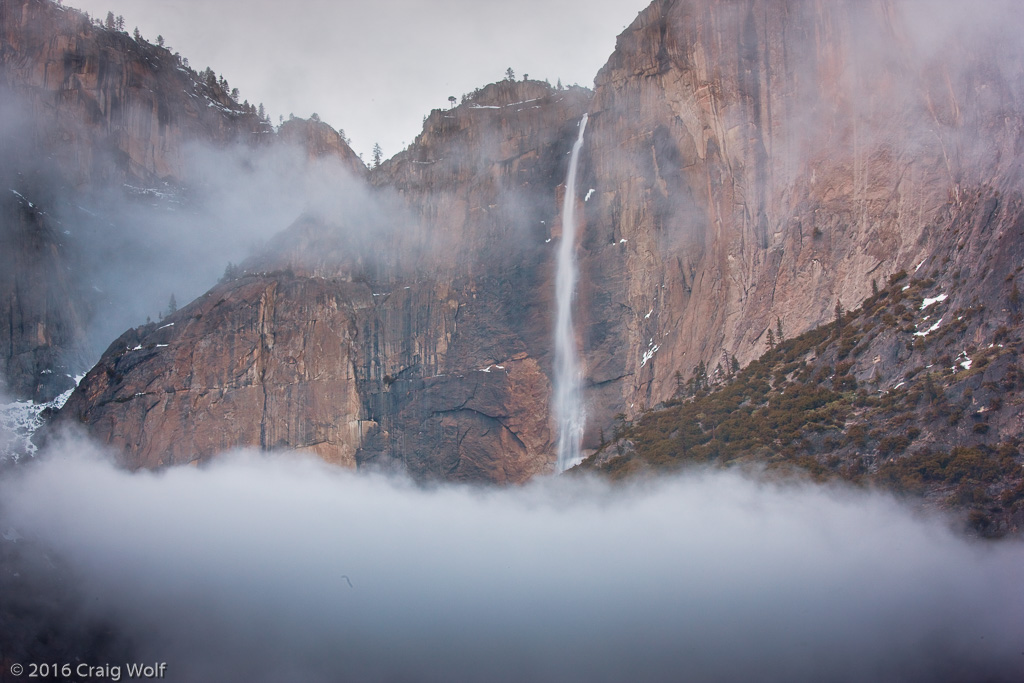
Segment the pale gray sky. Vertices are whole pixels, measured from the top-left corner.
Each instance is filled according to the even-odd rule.
[[[521,0],[515,4],[490,0],[377,0],[373,2],[293,0],[289,3],[243,0],[65,0],[69,4],[103,18],[109,10],[124,17],[129,34],[137,26],[145,38],[154,42],[158,33],[197,70],[210,66],[241,91],[241,97],[255,104],[263,101],[275,124],[280,114],[306,117],[315,112],[334,127],[344,129],[355,149],[368,159],[374,142],[380,142],[387,157],[396,153],[420,131],[423,117],[433,108],[448,107],[447,99],[500,79],[510,66],[520,79],[525,72],[532,78],[589,86],[613,50],[616,37],[650,0]]]

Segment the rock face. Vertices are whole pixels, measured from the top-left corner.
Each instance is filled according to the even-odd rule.
[[[277,139],[287,144],[291,144],[304,148],[311,159],[334,159],[340,161],[348,168],[358,175],[365,173],[366,169],[355,153],[348,145],[343,136],[328,125],[317,118],[306,119],[294,118],[282,124],[277,131]]]
[[[234,447],[250,446],[270,448],[284,444],[293,449],[313,451],[329,462],[352,466],[361,438],[356,372],[358,356],[354,310],[367,306],[371,296],[367,286],[280,275],[274,279],[249,277],[218,286],[189,306],[158,323],[127,332],[112,345],[70,406],[101,440],[124,447],[126,464],[134,468],[189,463]]]
[[[69,376],[76,365],[81,366],[84,354],[81,345],[82,311],[74,305],[75,284],[69,276],[71,258],[64,248],[55,229],[41,209],[22,195],[9,191],[0,195],[0,219],[6,227],[0,234],[0,314],[7,323],[0,339],[0,357],[3,363],[3,376],[15,390],[38,402],[43,402],[74,386]]]
[[[102,232],[118,220],[103,213],[106,198],[95,201],[95,194],[112,193],[122,204],[143,202],[155,196],[172,196],[175,210],[187,211],[188,186],[193,180],[187,154],[190,145],[266,147],[275,142],[305,147],[313,158],[333,157],[354,174],[365,174],[365,168],[336,132],[324,123],[296,120],[283,127],[280,135],[246,103],[238,103],[211,71],[197,73],[179,56],[159,46],[92,24],[84,14],[44,0],[0,0],[0,195],[0,238],[4,247],[0,292],[5,333],[0,340],[0,363],[7,392],[45,402],[70,386],[70,375],[89,367],[85,339],[91,316],[101,316],[119,303],[86,279],[83,252],[96,252],[101,241],[113,252],[122,247],[123,237]]]
[[[734,356],[742,365],[764,352],[768,330],[797,334],[829,319],[837,303],[853,308],[894,271],[912,268],[950,243],[951,216],[964,196],[1012,188],[1019,178],[1022,100],[1019,84],[991,67],[1003,60],[1019,64],[1019,51],[988,34],[986,48],[966,29],[931,47],[912,34],[920,7],[900,2],[746,2],[665,0],[652,3],[620,37],[615,53],[598,76],[582,182],[595,190],[586,207],[582,300],[590,400],[598,426],[619,409],[630,416],[673,395],[678,371],[686,379],[698,364],[726,369]]]
[[[491,84],[452,109],[432,111],[414,145],[369,173],[369,182],[330,211],[310,212],[219,287],[158,325],[129,330],[104,356],[62,412],[123,452],[129,467],[191,462],[235,445],[313,451],[336,463],[403,467],[418,477],[518,482],[551,468],[556,435],[550,416],[553,256],[561,233],[558,214],[569,153],[582,113],[591,112],[581,162],[580,282],[576,317],[585,369],[588,426],[584,445],[593,449],[617,412],[631,416],[672,396],[698,365],[724,368],[759,357],[771,332],[793,336],[832,318],[836,305],[852,309],[893,273],[923,267],[965,301],[977,294],[999,302],[1017,274],[1018,212],[1009,191],[1020,179],[1024,103],[1018,79],[1002,75],[997,57],[1020,65],[1020,51],[994,34],[960,30],[939,48],[915,33],[915,4],[882,0],[798,1],[656,0],[622,35],[594,90],[556,90],[537,82]],[[345,158],[345,143],[315,123],[301,124],[311,158],[326,151]],[[1019,318],[996,316],[978,321],[976,343],[996,324],[1019,325]],[[893,383],[910,355],[879,376]],[[300,131],[300,124],[286,124],[281,137]]]
[[[32,120],[31,134],[37,136],[35,150],[53,154],[66,180],[75,186],[97,181],[146,183],[158,179],[182,179],[184,144],[196,141],[226,142],[238,139],[248,140],[269,134],[273,130],[233,100],[216,81],[208,82],[166,49],[134,39],[126,33],[93,26],[83,14],[43,0],[3,0],[0,4],[0,82],[6,97],[14,97]]]
[[[125,452],[125,465],[150,467],[197,460],[237,445],[312,451],[335,463],[402,467],[417,477],[517,483],[550,468],[554,435],[548,418],[550,330],[546,292],[551,290],[552,235],[557,235],[558,184],[565,173],[567,142],[591,94],[586,90],[556,91],[541,83],[499,83],[484,89],[459,108],[431,113],[425,132],[410,149],[376,170],[372,179],[381,188],[350,202],[368,204],[357,228],[379,233],[389,247],[372,258],[353,243],[351,229],[311,214],[288,229],[264,253],[242,266],[245,273],[161,322],[128,332],[111,347],[64,408],[98,437]]]
[[[0,4],[0,93],[4,118],[0,147],[2,206],[0,210],[0,237],[4,245],[4,272],[0,287],[6,333],[0,344],[8,391],[22,397],[47,400],[67,388],[72,367],[82,368],[85,324],[98,302],[92,289],[81,287],[70,225],[59,225],[53,211],[58,203],[74,203],[73,196],[84,188],[126,184],[149,187],[158,182],[181,180],[184,144],[198,140],[220,142],[256,136],[269,127],[238,107],[221,89],[197,82],[197,74],[182,66],[180,60],[165,49],[133,40],[127,34],[95,27],[81,13],[39,0],[3,0]]]

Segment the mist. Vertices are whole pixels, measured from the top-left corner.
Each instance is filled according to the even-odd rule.
[[[172,293],[180,307],[213,286],[230,263],[241,263],[306,213],[343,215],[363,213],[367,194],[356,187],[358,181],[339,163],[330,161],[310,162],[302,149],[282,144],[263,148],[239,146],[224,148],[193,145],[186,150],[185,187],[137,187],[130,185],[94,192],[63,205],[58,215],[73,235],[80,232],[77,242],[83,277],[101,300],[89,331],[95,353],[126,329],[166,314]]]
[[[36,543],[70,569],[65,583],[81,596],[81,619],[103,620],[130,637],[139,661],[166,661],[169,680],[659,681],[1017,681],[1024,665],[1024,596],[1018,588],[1024,550],[1020,543],[981,544],[960,537],[940,519],[924,519],[882,494],[798,484],[766,484],[733,472],[701,472],[614,488],[599,480],[562,476],[511,489],[416,485],[397,477],[340,470],[309,459],[233,452],[206,467],[132,473],[115,469],[96,448],[72,438],[0,482],[5,543]]]
[[[84,357],[71,360],[74,373],[85,370],[122,331],[169,313],[171,295],[180,307],[215,285],[230,263],[238,264],[264,251],[268,243],[304,217],[324,227],[322,231],[352,261],[382,253],[381,245],[394,234],[406,232],[412,220],[386,191],[377,191],[340,160],[329,157],[311,159],[305,149],[278,140],[262,146],[189,143],[181,150],[180,182],[130,179],[101,164],[110,177],[97,176],[86,182],[74,176],[73,163],[82,163],[72,154],[70,161],[57,152],[48,157],[33,153],[31,142],[36,134],[29,106],[5,90],[0,128],[0,192],[10,189],[41,212],[41,219],[58,244],[62,260],[52,267],[68,274],[71,304],[84,327]],[[418,252],[412,240],[405,240],[403,258],[413,260]],[[5,235],[17,228],[4,224]]]

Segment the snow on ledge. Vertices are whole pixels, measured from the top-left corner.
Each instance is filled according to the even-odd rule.
[[[929,306],[936,303],[940,303],[944,301],[948,298],[947,294],[943,293],[936,297],[930,298],[925,298],[920,307],[920,310],[923,310]]]

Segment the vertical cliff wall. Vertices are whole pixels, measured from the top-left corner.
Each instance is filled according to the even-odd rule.
[[[726,369],[734,356],[742,365],[764,352],[768,330],[797,334],[830,318],[837,302],[854,307],[894,271],[914,267],[940,246],[952,207],[964,193],[1013,185],[1018,177],[1022,127],[1020,78],[1008,77],[995,65],[1020,58],[1011,41],[1002,41],[997,24],[963,26],[929,42],[912,31],[920,28],[922,7],[900,2],[769,2],[658,0],[620,36],[615,53],[598,76],[584,181],[595,191],[587,204],[583,297],[590,400],[599,424],[619,409],[630,415],[672,396],[677,386],[676,371],[688,378],[699,363]]]
[[[957,26],[925,25],[915,3],[888,1],[657,0],[621,36],[594,90],[556,90],[538,82],[492,84],[468,96],[459,107],[433,111],[407,150],[369,172],[369,184],[338,185],[336,201],[316,206],[223,283],[163,322],[132,329],[107,352],[62,412],[123,452],[131,468],[202,460],[231,445],[312,451],[331,461],[359,466],[400,466],[420,478],[518,482],[550,469],[556,437],[550,417],[554,252],[568,155],[583,112],[591,113],[580,164],[580,282],[575,312],[584,360],[588,426],[583,445],[595,447],[617,412],[630,416],[671,397],[699,364],[711,373],[759,357],[770,335],[792,336],[832,318],[837,304],[849,310],[894,272],[922,267],[945,288],[978,286],[997,300],[1018,267],[1011,248],[999,248],[998,268],[978,267],[994,257],[996,244],[1016,244],[1024,101],[1019,71],[999,67],[1022,62],[1011,25],[966,20]],[[345,145],[315,126],[305,133],[309,157]]]
[[[247,172],[289,165],[284,174],[297,175],[307,170],[281,150],[293,146],[307,151],[310,167],[328,159],[355,176],[365,175],[365,167],[335,130],[318,121],[291,120],[277,133],[249,102],[240,102],[210,70],[196,72],[181,56],[123,32],[97,26],[82,13],[45,0],[1,0],[0,5],[0,195],[0,231],[5,269],[0,282],[0,301],[6,333],[0,339],[0,362],[7,391],[17,397],[47,400],[71,386],[71,376],[85,370],[113,334],[163,309],[170,295],[202,278],[201,292],[228,261],[225,250],[238,260],[245,247],[229,248],[232,230],[255,242],[266,235],[242,224],[253,219],[240,195],[266,193],[267,178],[252,178],[252,188],[244,188]],[[170,274],[155,267],[155,261],[179,259]],[[298,216],[298,208],[271,228],[277,232]],[[227,229],[222,216],[230,216],[239,224]]]
[[[373,188],[351,188],[334,204],[311,211],[240,268],[238,275],[164,321],[130,331],[110,348],[63,411],[87,425],[91,433],[125,453],[124,464],[133,467],[193,462],[240,444],[287,450],[311,450],[333,463],[404,468],[416,477],[518,483],[550,468],[555,437],[549,411],[551,336],[550,304],[561,185],[574,132],[592,93],[583,89],[558,91],[544,84],[503,82],[484,88],[459,107],[431,112],[422,135],[409,149],[372,172]]]
[[[27,115],[26,134],[33,139],[34,152],[51,155],[63,178],[74,186],[100,181],[146,183],[161,179],[181,179],[184,165],[183,149],[187,142],[247,140],[264,135],[272,129],[229,97],[216,82],[209,83],[168,50],[133,38],[126,33],[95,26],[81,13],[44,0],[3,0],[0,4],[0,85],[8,98],[14,98]]]

